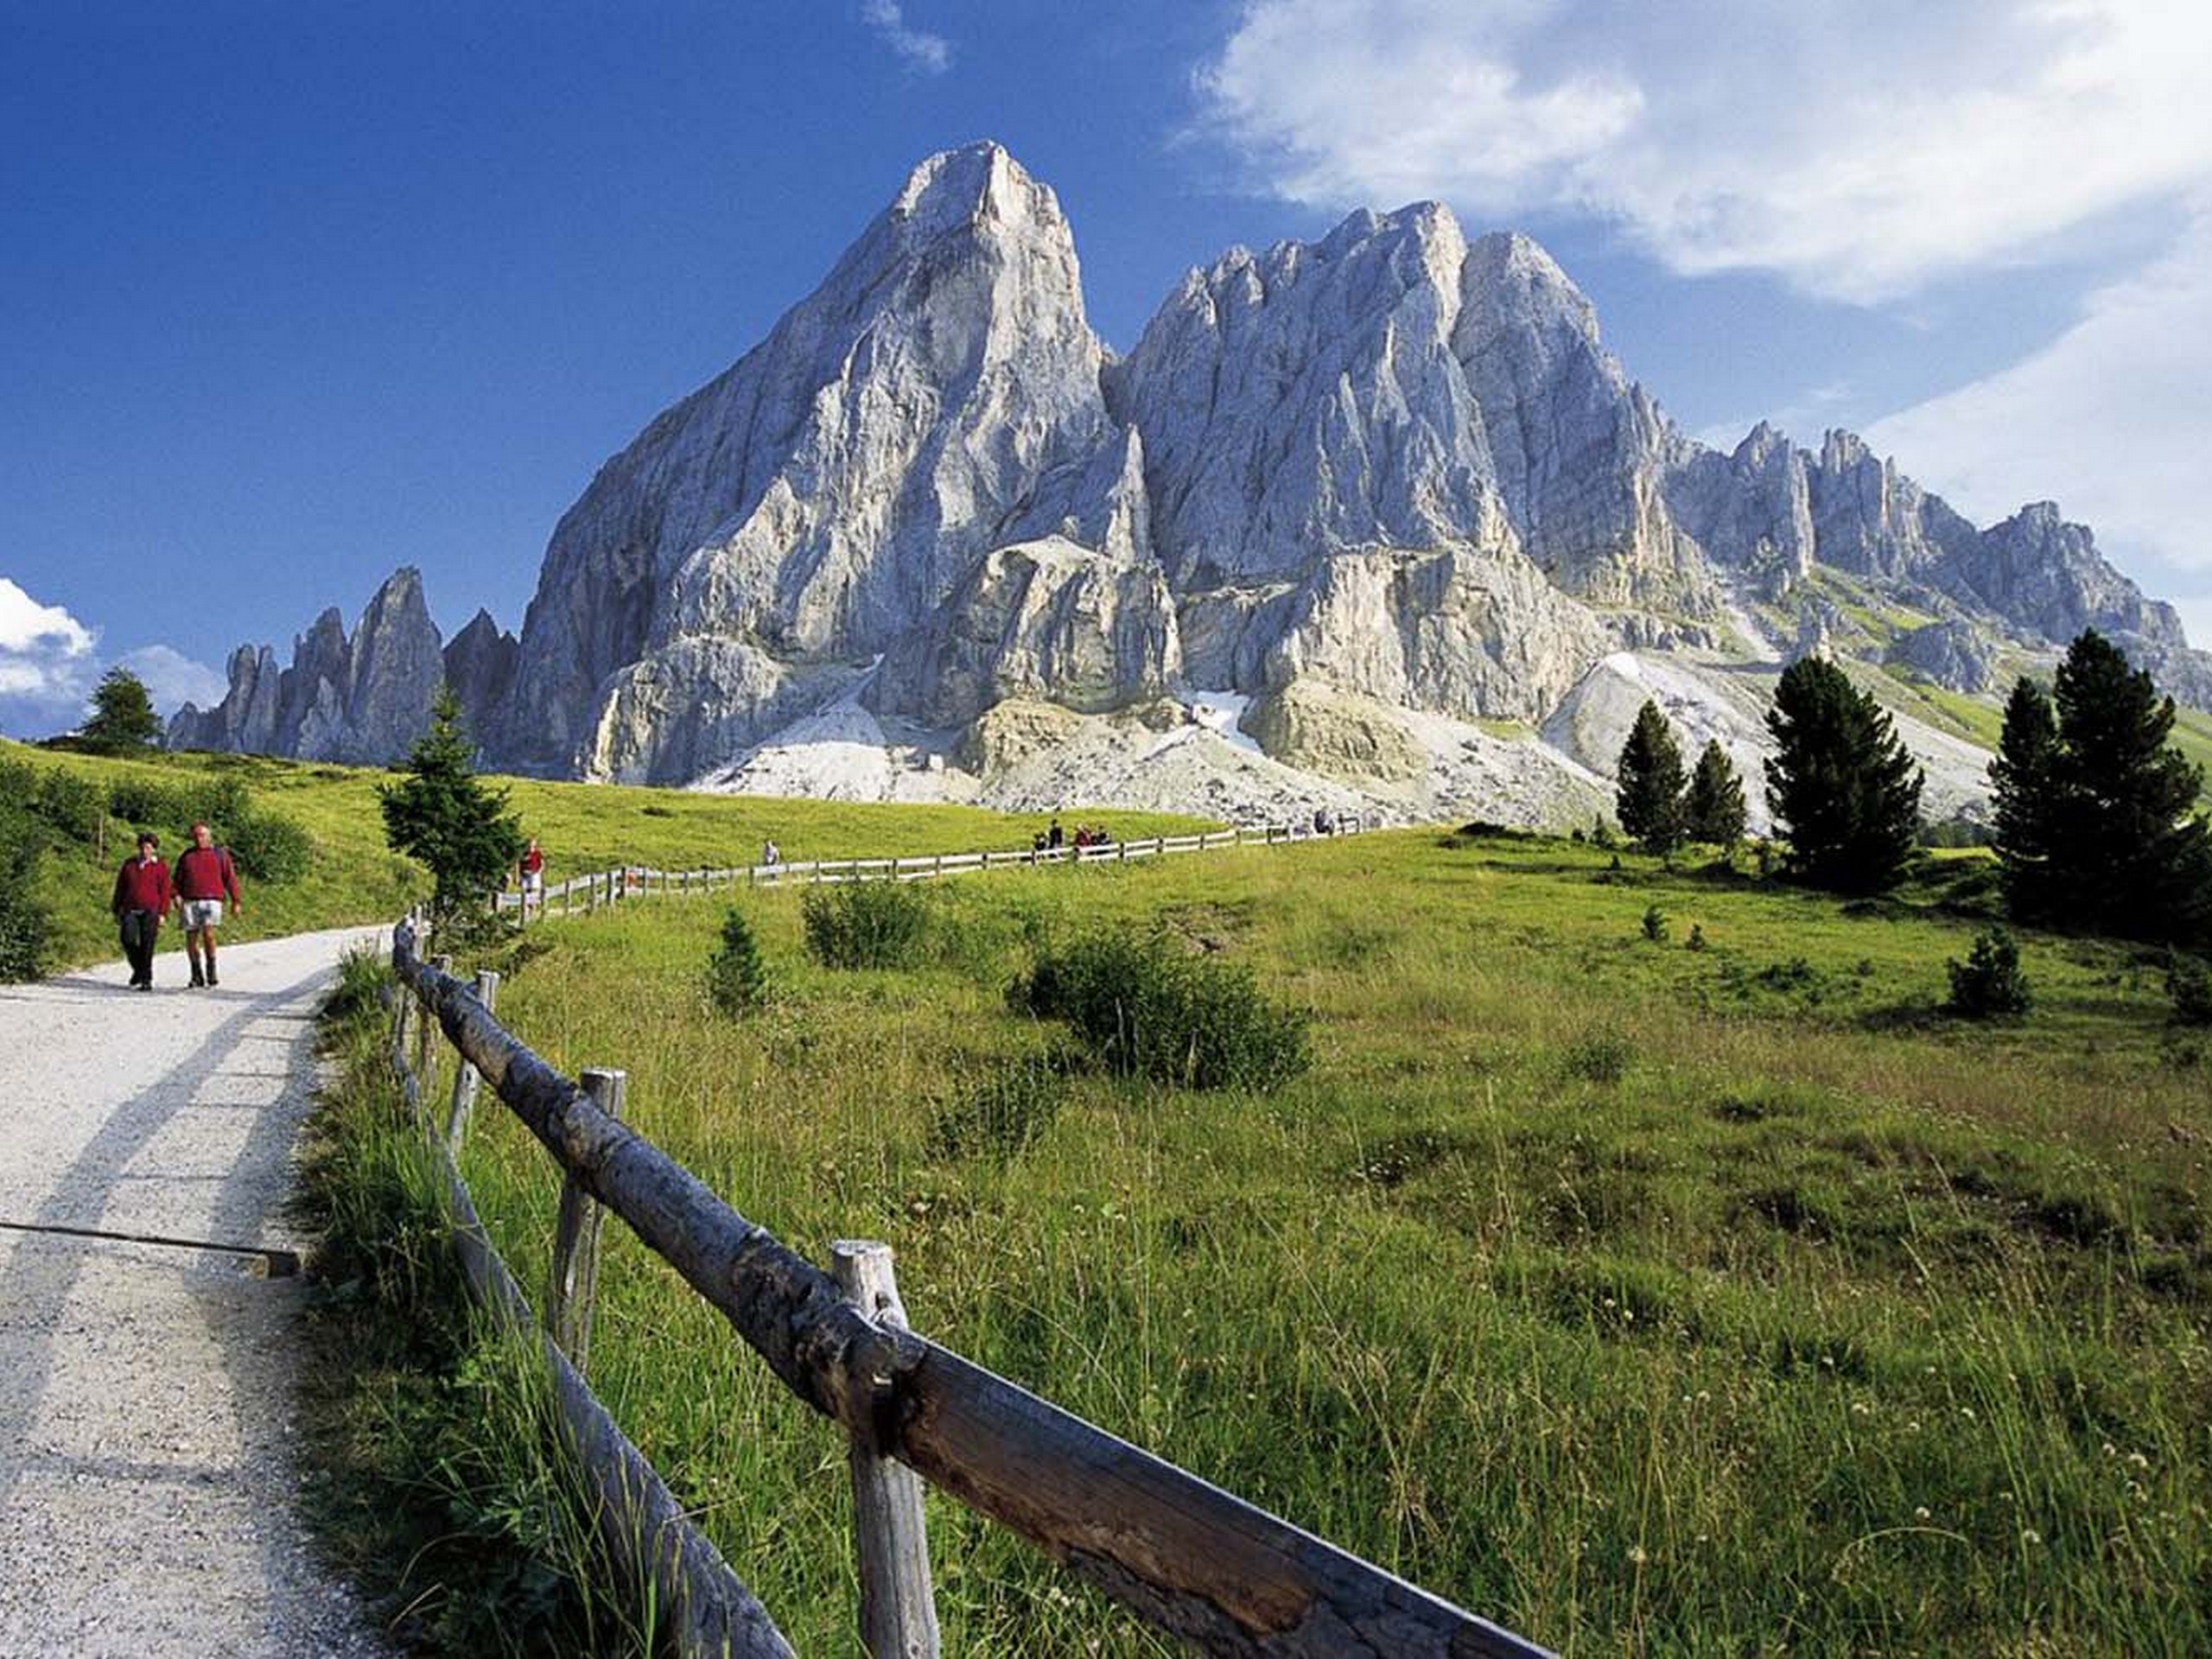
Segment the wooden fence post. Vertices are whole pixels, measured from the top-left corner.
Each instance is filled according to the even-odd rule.
[[[427,1086],[429,1081],[432,1030],[435,1022],[428,1001],[425,998],[416,1011],[415,1070],[419,1082]],[[440,955],[430,958],[430,966],[441,972],[449,972],[453,963],[450,955]]]
[[[935,1659],[941,1650],[925,1528],[922,1482],[915,1473],[855,1438],[849,1459],[854,1484],[855,1536],[861,1586],[863,1642],[873,1659]],[[874,1323],[905,1327],[906,1321],[895,1285],[893,1253],[887,1244],[847,1239],[832,1243],[832,1274],[847,1300]]]
[[[564,1179],[558,1211],[545,1316],[552,1336],[580,1375],[588,1375],[588,1351],[595,1298],[603,1211],[573,1174]],[[586,1069],[579,1077],[584,1093],[608,1116],[620,1118],[623,1108],[626,1072],[612,1069]]]
[[[446,1133],[448,1147],[456,1160],[461,1154],[479,1087],[479,1075],[475,1067],[463,1057],[458,1058]],[[486,969],[476,973],[474,989],[476,998],[488,1014],[494,1009],[500,977],[497,971]]]

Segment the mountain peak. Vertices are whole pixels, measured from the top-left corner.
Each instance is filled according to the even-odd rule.
[[[991,221],[1007,226],[1042,225],[1065,231],[1065,220],[1053,192],[1032,176],[1000,143],[986,140],[939,152],[926,158],[912,170],[889,210],[893,220],[925,235]]]

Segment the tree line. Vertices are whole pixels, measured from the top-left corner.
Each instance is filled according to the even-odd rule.
[[[2073,640],[2049,690],[2024,676],[2016,683],[2006,709],[1999,753],[1990,767],[1996,850],[2008,915],[2035,925],[2189,945],[2212,939],[2212,834],[2197,806],[2202,772],[2171,743],[2176,705],[2107,638],[2089,629]],[[1766,721],[1777,751],[1764,764],[1765,797],[1795,879],[1832,891],[1866,895],[1894,887],[1915,855],[1924,774],[1897,736],[1890,715],[1834,663],[1808,655],[1783,672]],[[1717,740],[1708,741],[1689,776],[1670,726],[1655,700],[1645,700],[1618,759],[1616,807],[1623,830],[1649,851],[1666,855],[1688,841],[1732,849],[1745,831],[1743,783]]]

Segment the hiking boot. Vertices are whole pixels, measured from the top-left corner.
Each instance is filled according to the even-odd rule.
[[[194,963],[191,970],[189,984],[194,988],[200,988],[209,982],[198,964]]]
[[[219,982],[214,965],[211,961],[206,971],[206,985],[211,988],[216,987]]]

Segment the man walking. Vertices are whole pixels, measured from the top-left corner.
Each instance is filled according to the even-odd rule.
[[[217,986],[216,934],[224,915],[224,903],[226,898],[235,913],[242,915],[244,908],[229,849],[213,844],[209,826],[201,821],[191,826],[192,844],[180,857],[172,874],[175,896],[186,931],[186,947],[191,971],[191,986]]]
[[[111,911],[118,925],[121,944],[131,969],[130,988],[145,992],[153,989],[152,966],[159,926],[172,901],[170,869],[159,857],[157,836],[143,830],[137,837],[137,853],[118,871],[111,900]]]

